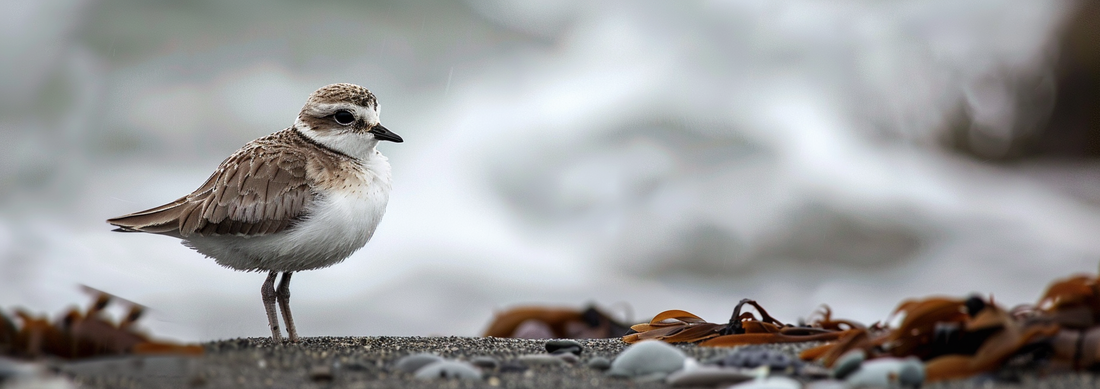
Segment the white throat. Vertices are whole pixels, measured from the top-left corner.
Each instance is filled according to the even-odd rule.
[[[375,148],[379,141],[371,133],[359,133],[339,131],[330,131],[320,132],[313,129],[307,124],[299,119],[295,123],[294,128],[310,139],[324,146],[360,160],[368,160],[374,157],[377,153]]]

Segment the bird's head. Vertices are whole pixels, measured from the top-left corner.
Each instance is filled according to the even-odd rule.
[[[300,112],[294,126],[300,132],[310,138],[326,146],[355,157],[361,157],[373,150],[378,141],[389,141],[400,143],[403,139],[380,124],[379,113],[380,108],[374,95],[365,88],[354,84],[341,83],[324,86],[312,93]]]

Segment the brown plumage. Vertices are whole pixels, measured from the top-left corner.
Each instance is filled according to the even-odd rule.
[[[315,194],[311,191],[306,169],[332,172],[339,164],[349,162],[350,157],[316,144],[293,129],[286,129],[251,142],[226,159],[200,187],[190,194],[165,205],[110,219],[109,223],[118,227],[118,231],[156,233],[185,238],[194,234],[205,236],[218,235],[265,235],[285,230],[306,214],[306,206]]]

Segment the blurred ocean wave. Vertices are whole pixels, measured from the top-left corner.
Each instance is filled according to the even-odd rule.
[[[82,300],[76,284],[86,284],[152,307],[155,332],[190,340],[265,335],[258,290],[263,275],[228,271],[165,237],[110,233],[105,218],[168,201],[194,189],[224,157],[249,140],[289,126],[308,93],[329,82],[355,82],[379,95],[385,124],[408,141],[381,147],[394,166],[395,187],[387,215],[372,242],[340,266],[295,276],[296,315],[303,335],[476,335],[496,308],[522,303],[631,305],[639,318],[667,309],[684,309],[718,321],[743,297],[755,298],[781,319],[791,321],[828,302],[838,315],[869,322],[883,318],[900,299],[931,294],[993,293],[1004,304],[1031,302],[1052,278],[1098,268],[1100,224],[1095,168],[1089,161],[992,163],[1018,154],[1021,142],[1035,136],[1054,111],[1058,35],[1077,8],[1072,2],[984,1],[881,2],[875,1],[624,3],[470,1],[464,4],[350,3],[328,7],[291,3],[200,3],[178,6],[130,1],[12,3],[0,48],[5,52],[0,126],[7,141],[0,144],[0,304],[51,312]]]

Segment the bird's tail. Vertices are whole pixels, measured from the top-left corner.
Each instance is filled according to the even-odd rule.
[[[107,220],[108,224],[118,227],[112,231],[125,232],[141,232],[173,235],[179,233],[180,225],[179,221],[187,203],[186,198],[182,198],[173,202],[158,207],[125,215]]]

